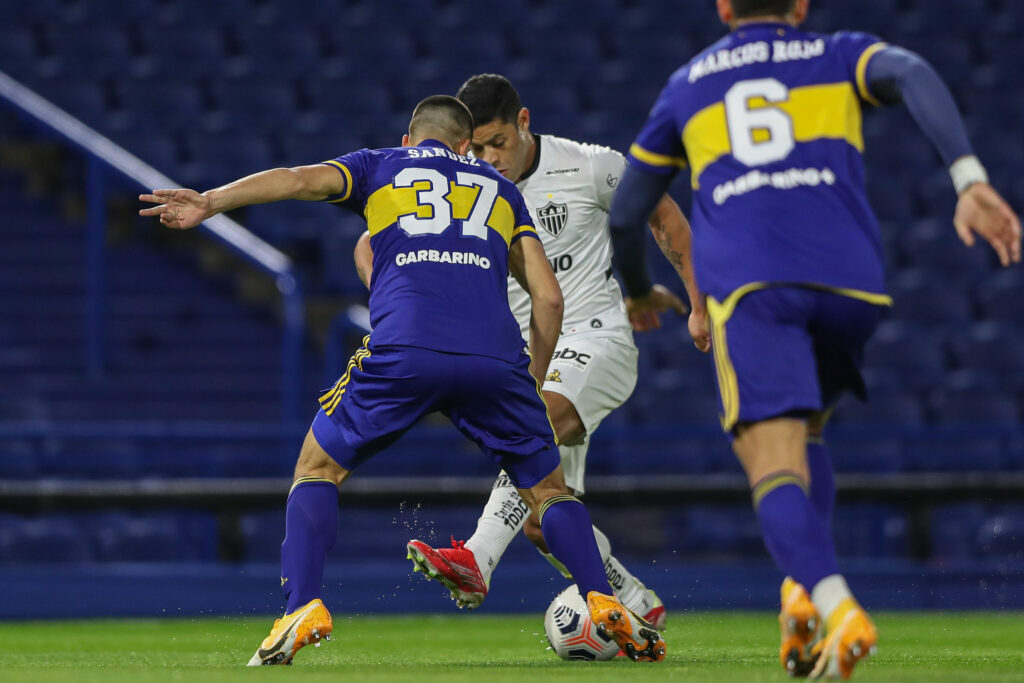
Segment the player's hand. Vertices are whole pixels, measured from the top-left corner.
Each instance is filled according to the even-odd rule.
[[[650,292],[643,297],[631,298],[627,297],[625,301],[627,309],[627,314],[634,330],[638,332],[645,332],[661,327],[660,315],[671,309],[680,315],[684,315],[689,311],[685,303],[678,297],[664,286],[655,284]]]
[[[173,190],[154,190],[152,194],[144,194],[139,196],[140,201],[153,203],[159,205],[138,211],[140,216],[159,216],[161,223],[170,228],[179,229],[187,229],[197,226],[212,215],[210,198],[191,189],[177,189]]]
[[[691,336],[697,349],[707,354],[711,347],[711,341],[707,311],[704,307],[697,308],[695,307],[691,312],[688,318],[688,329]]]
[[[959,238],[969,247],[975,244],[975,234],[979,235],[990,244],[997,254],[1001,263],[1005,267],[1021,261],[1021,246],[1022,232],[1020,220],[995,189],[986,183],[975,183],[967,188],[960,196],[956,208],[954,219],[954,225]]]

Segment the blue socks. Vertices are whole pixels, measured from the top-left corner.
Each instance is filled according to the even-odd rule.
[[[807,443],[807,462],[810,478],[810,491],[809,496],[814,507],[827,529],[831,529],[831,524],[835,501],[835,486],[831,458],[823,441],[819,438],[809,439]]]
[[[831,536],[827,527],[807,494],[802,478],[790,471],[779,471],[768,475],[754,486],[753,493],[754,506],[757,512],[766,546],[777,566],[784,574],[792,577],[810,592],[819,581],[827,576],[838,573],[838,566]]]
[[[286,537],[281,547],[282,565],[281,582],[287,600],[286,615],[291,613],[322,594],[322,581],[326,554],[334,544],[337,535],[338,517],[338,487],[332,480],[313,477],[300,477],[294,484],[287,499],[286,514]]]
[[[584,601],[589,592],[594,590],[607,595],[613,595],[596,542],[591,520],[585,506],[573,496],[562,495],[551,498],[542,505],[539,513],[543,535],[550,553],[565,566],[573,578]]]

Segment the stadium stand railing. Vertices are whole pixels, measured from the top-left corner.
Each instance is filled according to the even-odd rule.
[[[0,70],[0,103],[62,140],[87,158],[87,168],[85,193],[87,200],[87,313],[84,339],[86,364],[91,375],[100,375],[103,369],[104,311],[104,251],[105,247],[107,172],[115,171],[145,190],[179,187],[177,183]],[[272,277],[283,302],[284,326],[282,345],[282,420],[296,420],[299,414],[301,366],[304,320],[304,301],[292,261],[284,254],[230,218],[219,214],[204,222],[202,228],[227,247]]]

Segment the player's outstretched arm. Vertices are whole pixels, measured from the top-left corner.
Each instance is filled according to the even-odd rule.
[[[368,232],[364,232],[358,240],[354,250],[353,257],[358,277],[369,290],[372,276],[372,268],[373,252],[370,243],[370,236]]]
[[[539,382],[543,382],[560,333],[564,304],[561,290],[540,241],[531,237],[522,237],[511,245],[509,253],[509,270],[531,299],[531,314],[529,347],[532,358],[530,371]]]
[[[192,228],[218,213],[249,205],[289,199],[320,201],[346,190],[345,177],[334,168],[321,164],[307,166],[271,169],[245,177],[218,188],[201,193],[188,189],[163,189],[140,195],[138,200],[158,205],[139,211],[140,216],[158,216],[161,223],[171,228],[182,229]]]
[[[1018,218],[998,193],[989,185],[987,173],[978,158],[973,155],[963,122],[952,96],[945,84],[931,66],[917,54],[898,47],[886,47],[870,58],[867,68],[866,79],[872,96],[886,104],[905,103],[917,124],[936,147],[949,169],[953,184],[959,196],[954,222],[958,237],[969,246],[973,245],[976,234],[986,240],[997,253],[1003,266],[1021,261],[1021,226]]]

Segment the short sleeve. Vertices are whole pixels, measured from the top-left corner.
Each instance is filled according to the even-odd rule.
[[[858,95],[862,100],[879,107],[881,103],[870,90],[867,79],[867,67],[871,59],[889,45],[876,36],[861,32],[839,32],[834,35],[833,40],[847,67],[847,77],[855,87]]]
[[[607,147],[597,146],[594,150],[592,158],[593,182],[596,190],[598,203],[606,212],[610,210],[612,200],[625,168],[625,157],[617,151]]]
[[[539,237],[536,232],[535,225],[525,197],[516,188],[515,193],[517,199],[512,204],[515,217],[515,225],[509,241],[510,245],[522,237],[529,236],[539,240]]]
[[[635,164],[648,171],[661,174],[674,173],[687,165],[680,129],[676,121],[672,95],[673,87],[671,81],[662,91],[651,110],[647,120],[629,151],[628,158],[631,164]]]
[[[362,149],[321,163],[336,168],[345,180],[345,187],[341,192],[327,197],[325,201],[354,210],[361,213],[366,200],[366,181],[369,174],[370,150]]]

